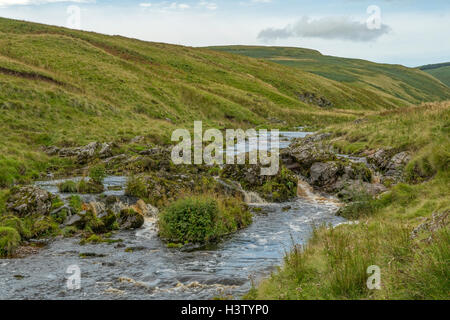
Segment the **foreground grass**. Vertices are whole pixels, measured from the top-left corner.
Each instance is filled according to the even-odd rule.
[[[333,128],[339,134],[337,140],[343,149],[362,142],[365,148],[390,147],[412,151],[413,160],[406,170],[407,183],[398,184],[377,199],[366,200],[368,205],[360,206],[356,216],[358,224],[341,225],[335,228],[320,227],[315,230],[312,238],[305,247],[296,246],[286,255],[284,266],[250,292],[246,298],[265,299],[450,299],[450,238],[447,215],[450,211],[449,126],[450,103],[427,104],[418,107],[370,117],[363,123]],[[381,268],[381,290],[368,290],[366,283],[369,276],[366,271],[372,264]],[[445,219],[440,225],[414,233],[414,229],[433,215]]]

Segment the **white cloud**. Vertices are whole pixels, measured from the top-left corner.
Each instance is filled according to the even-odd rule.
[[[150,3],[140,3],[139,6],[144,7],[150,7],[153,5]]]
[[[218,7],[216,3],[212,2],[205,1],[201,1],[197,4],[201,7],[203,7],[209,10],[216,10]]]
[[[332,16],[314,19],[305,16],[294,24],[290,24],[282,28],[268,28],[263,30],[259,33],[258,38],[264,40],[271,40],[291,38],[309,38],[334,39],[356,41],[360,41],[362,42],[374,40],[385,34],[390,32],[391,28],[385,24],[381,24],[380,28],[376,29],[368,29],[366,22],[356,21],[344,16]]]
[[[25,5],[38,5],[56,3],[69,2],[80,3],[84,3],[95,2],[95,0],[0,0],[0,7],[5,7]]]

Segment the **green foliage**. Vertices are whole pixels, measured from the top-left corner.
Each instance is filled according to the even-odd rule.
[[[130,176],[127,181],[126,190],[126,194],[132,196],[138,197],[142,199],[147,199],[149,195],[147,190],[147,186],[145,182],[142,177]]]
[[[53,237],[59,234],[60,234],[61,231],[59,227],[59,223],[54,220],[53,218],[45,216],[39,218],[37,218],[33,224],[31,230],[31,234],[32,238],[36,238]]]
[[[160,214],[159,219],[160,237],[169,239],[173,242],[208,242],[214,240],[216,236],[217,221],[219,213],[218,203],[213,199],[203,198],[187,198],[176,201]]]
[[[12,256],[15,252],[20,243],[21,239],[20,235],[16,229],[9,227],[0,227],[0,257],[8,257]]]
[[[222,236],[236,231],[246,226],[251,223],[251,215],[247,208],[239,200],[231,198],[216,199],[204,196],[196,196],[192,197],[187,197],[176,201],[160,213],[158,224],[161,237],[175,243],[204,243],[211,242],[218,239]]]
[[[73,181],[69,180],[67,180],[58,185],[59,192],[64,193],[76,193],[77,191],[77,183]]]
[[[70,207],[76,212],[74,213],[79,213],[82,209],[82,205],[83,203],[81,197],[80,197],[76,195],[70,197],[69,202]]]
[[[94,234],[90,236],[81,240],[80,243],[80,245],[91,244],[96,244],[103,243],[104,241],[104,239],[99,235]]]
[[[282,202],[287,201],[291,199],[297,195],[297,190],[298,178],[288,169],[283,166],[279,174],[269,177],[268,179],[262,187],[256,189],[265,199],[270,201],[277,202]]]
[[[89,172],[89,176],[92,181],[97,184],[102,184],[105,177],[106,177],[106,173],[105,166],[103,165],[97,165],[90,168]]]
[[[100,182],[100,184],[92,180],[87,180],[83,179],[78,182],[77,187],[77,192],[83,194],[95,194],[102,193],[104,190],[104,186]]]
[[[6,215],[4,216],[0,216],[0,225],[1,227],[5,227],[14,228],[20,235],[22,239],[29,239],[31,235],[31,232],[25,222],[21,219],[15,216],[11,215]]]

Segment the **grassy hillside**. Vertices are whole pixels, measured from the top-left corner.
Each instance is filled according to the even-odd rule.
[[[412,152],[413,158],[406,168],[406,182],[397,185],[377,199],[366,199],[354,204],[358,209],[358,224],[341,225],[333,229],[317,228],[312,239],[305,248],[296,247],[286,256],[284,266],[249,294],[249,298],[264,299],[448,299],[450,275],[448,265],[450,257],[448,214],[450,210],[450,137],[449,132],[450,102],[443,102],[379,113],[367,117],[363,123],[332,126],[336,145],[344,149],[358,144],[367,150],[383,147],[391,147]],[[381,268],[381,290],[368,290],[366,284],[367,277],[366,268],[375,264]],[[412,231],[426,220],[429,224],[416,233]]]
[[[319,51],[299,48],[273,47],[243,46],[226,46],[222,47],[210,47],[210,49],[267,60],[291,67],[317,75],[344,85],[353,98],[357,100],[365,96],[375,100],[379,103],[416,103],[446,99],[449,93],[449,88],[443,85],[424,72],[399,65],[379,64],[363,60],[342,58],[323,55]]]
[[[430,74],[445,84],[450,87],[450,62],[445,63],[428,65],[426,65],[418,68],[421,70]]]
[[[362,88],[358,85],[352,86],[311,73],[266,61],[209,50],[142,41],[116,36],[111,36],[7,19],[0,18],[0,116],[2,134],[0,138],[0,187],[34,178],[49,168],[56,168],[69,164],[57,158],[50,158],[39,150],[42,145],[72,146],[85,144],[91,141],[121,141],[140,135],[155,143],[167,142],[173,129],[192,125],[193,120],[204,120],[206,126],[225,127],[253,127],[264,126],[289,125],[324,125],[356,119],[368,111],[404,106],[419,100],[438,100],[450,96],[449,89],[416,70],[424,89],[410,88],[397,81],[387,81],[384,75],[380,85],[390,84],[385,93],[373,88]],[[331,102],[332,107],[322,108],[314,103],[306,103],[300,97],[306,93]],[[397,67],[406,72],[402,77],[409,78],[408,69]]]

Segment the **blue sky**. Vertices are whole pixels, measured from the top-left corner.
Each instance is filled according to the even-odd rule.
[[[183,0],[177,1],[141,0],[135,1],[99,0],[0,0],[0,16],[63,26],[77,27],[81,29],[109,34],[117,34],[145,40],[195,46],[238,44],[290,46],[312,48],[331,55],[366,59],[378,62],[403,64],[409,66],[416,66],[424,64],[450,61],[450,0],[421,1],[417,0],[313,0]],[[77,8],[68,10],[71,5]]]

